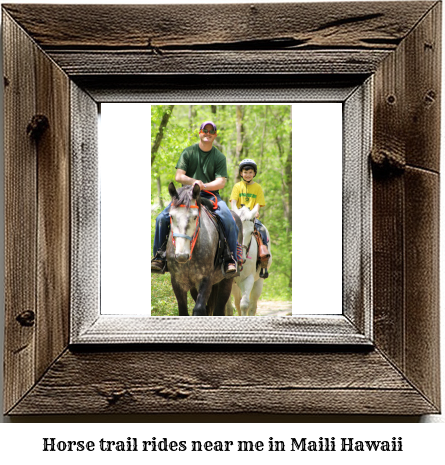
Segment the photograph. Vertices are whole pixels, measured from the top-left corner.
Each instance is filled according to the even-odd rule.
[[[263,306],[262,311],[257,310],[258,303],[264,301],[282,302],[281,314],[292,313],[292,105],[228,105],[151,105],[152,229],[153,257],[151,264],[152,316],[170,316],[185,315],[246,316],[265,315],[274,311]]]

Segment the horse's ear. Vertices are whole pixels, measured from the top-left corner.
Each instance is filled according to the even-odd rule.
[[[200,186],[198,184],[194,184],[193,186],[192,195],[195,200],[198,200],[196,199],[200,198]]]
[[[259,211],[260,207],[259,203],[258,205],[257,203],[252,210],[252,211],[253,216]]]
[[[174,184],[175,183],[171,182],[170,183],[168,187],[168,190],[170,195],[172,199],[174,198],[178,198],[178,194]]]

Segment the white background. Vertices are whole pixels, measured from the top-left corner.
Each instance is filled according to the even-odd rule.
[[[151,125],[150,104],[127,103],[123,104],[102,104],[99,128],[99,164],[101,199],[101,312],[105,314],[150,314],[151,291],[150,264],[152,251],[150,230],[151,224],[151,181],[150,134]]]
[[[146,464],[160,460],[171,462],[185,459],[187,463],[225,463],[229,460],[238,463],[251,459],[258,463],[269,463],[273,460],[278,460],[282,463],[339,463],[343,464],[354,463],[403,463],[412,462],[443,463],[443,439],[445,435],[444,415],[433,415],[420,418],[390,417],[332,417],[328,416],[316,417],[307,416],[296,419],[283,416],[270,418],[271,423],[243,424],[244,417],[198,417],[202,423],[190,424],[177,423],[178,417],[135,416],[119,417],[106,416],[96,417],[35,417],[12,420],[3,416],[3,423],[0,427],[0,452],[5,462],[28,463],[62,463],[66,464],[93,463],[106,459],[108,465],[125,461],[134,464]],[[294,452],[278,453],[210,453],[201,452],[197,455],[186,455],[159,453],[155,457],[149,453],[85,453],[42,453],[42,437],[55,437],[59,440],[97,440],[104,438],[111,440],[125,440],[129,436],[149,440],[154,436],[171,440],[261,440],[266,442],[270,436],[287,441],[291,437],[305,437],[317,439],[321,437],[353,437],[364,440],[385,439],[402,436],[404,440],[404,452],[400,453],[339,453],[298,453]],[[3,338],[4,320],[2,315],[0,334],[0,350],[3,357]],[[211,14],[211,5],[203,8],[203,20],[206,14]],[[441,424],[418,425],[406,421],[436,423]],[[442,381],[445,371],[443,362],[445,358],[442,345]],[[70,3],[91,3],[78,0]],[[443,334],[444,325],[442,317],[441,329]],[[171,420],[172,424],[158,423]],[[170,3],[188,3],[184,0]],[[99,426],[91,422],[103,422]],[[219,420],[219,423],[205,423]],[[442,400],[444,395],[442,382]],[[235,423],[223,423],[230,420]],[[119,2],[101,2],[106,3],[123,3]]]

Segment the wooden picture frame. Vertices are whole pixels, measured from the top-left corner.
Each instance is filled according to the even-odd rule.
[[[160,413],[375,414],[415,415],[440,412],[439,351],[439,203],[441,28],[441,2],[390,2],[212,5],[212,20],[206,29],[194,20],[201,5],[2,5],[5,114],[5,230],[6,252],[5,289],[5,367],[4,412],[9,415],[44,414]],[[80,223],[79,212],[71,206],[71,156],[74,149],[86,164],[96,128],[81,122],[74,127],[80,137],[73,138],[73,121],[89,113],[92,103],[119,99],[138,100],[154,89],[167,88],[181,96],[200,85],[214,90],[227,86],[242,92],[245,88],[342,87],[363,83],[372,78],[372,141],[369,158],[372,169],[372,321],[353,321],[356,328],[371,327],[366,345],[356,341],[279,344],[230,344],[218,342],[195,344],[130,344],[131,338],[109,344],[70,344],[71,255],[73,231]],[[86,181],[84,196],[92,195]]]

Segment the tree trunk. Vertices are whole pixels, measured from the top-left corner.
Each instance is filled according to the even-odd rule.
[[[164,131],[168,123],[169,119],[174,107],[174,105],[169,105],[163,115],[159,128],[156,138],[151,150],[151,164],[152,166],[154,162],[156,157],[156,154],[160,146],[164,133]]]
[[[234,176],[237,182],[239,182],[241,178],[240,177],[238,168],[243,152],[243,139],[244,135],[243,120],[243,108],[241,105],[237,105],[236,108],[236,148],[234,164],[235,165],[234,170]]]
[[[268,111],[268,107],[266,104],[265,108],[264,117],[263,129],[261,143],[258,159],[256,160],[257,164],[258,172],[260,175],[262,172],[262,163],[264,151],[264,146],[266,137],[267,123]],[[260,184],[260,179],[258,181]]]
[[[292,129],[289,136],[289,147],[285,170],[287,178],[288,196],[288,213],[289,231],[292,232]],[[292,111],[290,111],[290,119],[292,123]]]
[[[161,179],[159,175],[157,178],[157,184],[158,198],[161,211],[165,209],[164,204],[162,199],[161,188]]]
[[[194,105],[189,105],[189,125],[190,133],[192,133],[195,128],[194,127],[196,115],[196,110]]]
[[[292,235],[292,167],[292,129],[289,136],[289,150],[288,152],[286,172],[288,173],[288,194],[289,216],[288,214],[289,230]],[[290,273],[289,286],[292,290],[292,265],[290,268]],[[292,125],[292,108],[290,111],[290,119]],[[292,254],[292,247],[291,250],[291,256]],[[292,257],[291,262],[292,264]]]
[[[286,231],[287,236],[289,232],[288,220],[289,216],[289,209],[287,192],[288,186],[287,159],[283,165],[282,163],[283,149],[280,136],[276,136],[275,140],[278,148],[279,169],[280,171],[282,181],[281,182],[281,194],[283,206],[283,219],[287,220]]]

